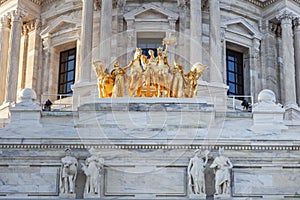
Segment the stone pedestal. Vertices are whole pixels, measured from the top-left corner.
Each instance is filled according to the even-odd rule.
[[[285,111],[280,104],[275,104],[275,94],[270,90],[263,90],[263,91],[259,93],[258,98],[259,103],[255,105],[254,106],[252,111],[253,113],[253,125],[250,129],[256,133],[260,133],[260,132],[264,133],[269,132],[280,131],[288,128],[284,125],[283,120],[284,113]]]
[[[75,83],[72,87],[73,93],[73,110],[77,110],[77,108],[81,105],[91,102],[91,100],[97,98],[98,96],[97,82],[79,82],[79,83]]]
[[[64,194],[60,194],[59,197],[63,199],[76,199],[76,194],[72,193],[74,194],[66,193]]]
[[[221,83],[208,83],[204,81],[200,81],[198,85],[198,89],[197,94],[198,92],[198,97],[203,98],[209,103],[214,104],[216,111],[225,112],[227,109],[227,94],[228,86]]]
[[[285,109],[284,118],[286,120],[288,120],[290,125],[300,125],[300,111],[299,107],[295,107],[297,106],[293,107],[290,107]]]
[[[9,108],[11,121],[7,126],[8,127],[12,127],[16,126],[28,128],[39,127],[43,127],[40,123],[41,113],[40,114],[41,108],[41,107],[32,100],[36,100],[36,95],[34,91],[32,89],[26,88],[21,91],[19,95],[20,101],[21,102],[17,103]]]
[[[206,195],[204,194],[199,195],[201,194],[190,194],[189,197],[189,199],[196,200],[196,199],[199,200],[206,200]]]

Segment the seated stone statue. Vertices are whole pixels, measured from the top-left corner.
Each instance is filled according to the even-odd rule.
[[[78,163],[76,158],[70,155],[71,151],[70,149],[66,149],[66,151],[67,155],[61,159],[62,165],[61,164],[60,183],[60,193],[65,194],[71,194],[75,192],[75,183],[77,175],[77,169]]]

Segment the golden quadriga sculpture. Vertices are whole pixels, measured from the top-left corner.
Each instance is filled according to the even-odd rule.
[[[165,37],[164,42],[166,46],[164,51],[160,46],[157,50],[157,57],[154,56],[154,50],[149,50],[149,58],[145,55],[142,54],[142,50],[140,48],[136,48],[133,60],[125,67],[121,67],[118,61],[114,62],[113,70],[110,73],[102,61],[92,62],[98,78],[99,96],[101,98],[114,97],[124,97],[126,88],[128,92],[128,97],[155,97],[192,98],[197,96],[196,92],[198,80],[203,74],[206,71],[207,67],[199,62],[194,64],[188,73],[185,74],[183,68],[176,60],[173,67],[169,64],[167,55],[168,43],[165,42],[169,41]]]

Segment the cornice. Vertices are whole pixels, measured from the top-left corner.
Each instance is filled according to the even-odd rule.
[[[139,144],[129,144],[131,145],[125,144],[106,145],[88,144],[49,144],[1,144],[0,149],[64,149],[68,148],[75,149],[92,149],[90,148],[99,149],[118,149],[135,150],[139,149],[150,150],[160,149],[167,150],[184,150],[199,149],[218,150],[219,148],[223,148],[226,150],[246,150],[251,151],[255,150],[274,151],[300,151],[300,145],[259,145],[260,144],[254,145],[232,145],[228,144],[222,145],[156,145],[152,144],[148,145],[148,144],[143,145]]]

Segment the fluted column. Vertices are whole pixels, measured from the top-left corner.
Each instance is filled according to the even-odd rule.
[[[15,10],[9,13],[11,20],[11,28],[9,44],[8,66],[8,74],[7,78],[6,89],[5,102],[9,103],[14,102],[16,101],[17,93],[17,87],[18,79],[17,81],[19,64],[20,52],[20,46],[21,38],[22,24],[21,20],[23,16],[23,13],[19,10]]]
[[[81,38],[80,54],[79,73],[79,82],[89,82],[91,78],[91,56],[92,52],[93,22],[93,8],[94,4],[93,0],[82,0],[83,2],[82,17]]]
[[[296,19],[295,20],[294,32],[295,36],[295,53],[296,71],[296,76],[297,94],[297,102],[299,106],[300,104],[300,17],[299,17]]]
[[[9,27],[8,18],[5,16],[4,16],[0,18],[0,72],[1,76],[0,85],[0,105],[3,103],[5,95],[6,80],[7,74],[7,60],[8,56],[9,38]]]
[[[190,11],[191,15],[190,24],[191,39],[190,44],[190,60],[191,64],[194,64],[196,62],[201,62],[202,60],[202,4],[201,0],[191,0],[190,3]]]
[[[209,1],[210,13],[210,29],[209,27],[210,33],[210,38],[209,42],[210,46],[210,82],[224,83],[223,82],[222,74],[221,57],[221,37],[220,26],[221,28],[220,21],[220,5],[219,0],[211,0]]]
[[[101,21],[100,40],[100,59],[106,63],[106,65],[109,65],[111,61],[111,45],[112,25],[112,1],[110,0],[102,0],[101,11]]]
[[[282,37],[282,42],[283,60],[284,86],[285,106],[296,105],[296,93],[295,72],[295,67],[294,46],[293,39],[292,20],[293,18],[291,14],[285,12],[283,15],[279,16],[280,21],[281,19]]]

